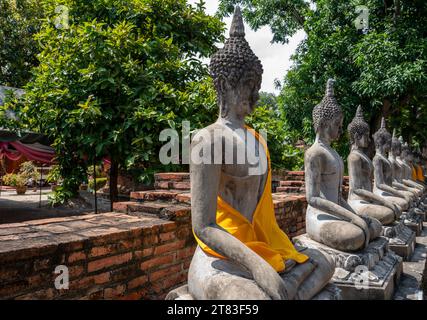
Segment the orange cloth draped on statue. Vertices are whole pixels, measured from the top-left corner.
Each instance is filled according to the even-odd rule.
[[[414,166],[411,166],[412,170],[412,180],[415,180],[416,182],[417,178],[417,172]]]
[[[424,182],[425,180],[424,173],[422,167],[419,165],[417,165],[417,180],[422,181],[420,182]]]
[[[302,263],[308,260],[307,256],[298,252],[286,234],[279,227],[276,220],[272,195],[272,183],[270,157],[265,140],[256,132],[253,129],[247,128],[248,131],[255,135],[256,139],[261,142],[266,152],[268,161],[268,175],[264,190],[255,210],[252,223],[240,213],[218,196],[216,220],[217,224],[246,245],[260,256],[273,267],[276,271],[280,272],[285,269],[285,265],[284,261],[291,259],[299,263]],[[226,259],[205,245],[194,233],[199,246],[207,253],[219,258]]]

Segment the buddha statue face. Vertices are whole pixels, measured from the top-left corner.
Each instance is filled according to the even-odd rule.
[[[388,132],[386,128],[385,119],[383,118],[382,120],[380,129],[374,134],[374,140],[376,149],[381,153],[385,154],[389,152],[391,148],[392,137],[390,133]]]
[[[214,54],[211,59],[210,68],[211,73],[217,93],[219,103],[221,110],[221,116],[225,117],[232,111],[235,116],[242,118],[253,112],[259,97],[259,92],[261,84],[263,69],[260,61],[251,49],[245,38],[245,34],[242,15],[239,8],[236,9],[230,30],[230,37],[225,43],[224,47]]]
[[[244,73],[237,83],[233,85],[228,79],[222,76],[218,80],[218,86],[217,90],[218,94],[218,98],[220,102],[220,106],[222,111],[222,115],[226,115],[232,108],[237,116],[244,117],[252,113],[255,108],[259,98],[259,92],[261,84],[261,78],[252,73]]]
[[[313,123],[316,134],[330,142],[337,140],[341,136],[342,132],[343,120],[343,115],[342,111],[335,98],[334,93],[334,79],[329,79],[327,83],[326,93],[323,99],[313,110]]]
[[[368,148],[370,141],[370,130],[369,126],[364,119],[363,114],[363,109],[359,105],[355,116],[351,123],[349,124],[348,129],[351,144],[360,148]]]

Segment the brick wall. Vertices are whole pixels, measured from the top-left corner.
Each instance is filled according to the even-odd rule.
[[[191,212],[188,174],[167,174],[156,176],[157,190],[135,192],[131,193],[131,201],[114,203],[115,213],[111,213],[40,220],[16,224],[0,225],[0,299],[163,299],[171,289],[186,283],[188,270],[195,247],[195,243],[191,229]],[[278,193],[273,195],[276,217],[279,225],[290,238],[305,233],[305,212],[307,204],[304,195],[293,195]],[[67,265],[70,273],[70,290],[55,290],[54,281],[57,276],[54,272],[57,265]]]
[[[0,299],[162,299],[173,288],[186,282],[188,269],[195,246],[193,238],[190,234],[188,223],[187,228],[178,222],[161,220],[153,217],[142,218],[116,213],[103,214],[32,221],[27,223],[0,225]],[[69,290],[56,290],[53,284],[57,275],[53,272],[58,265],[66,265],[69,271],[70,281]]]

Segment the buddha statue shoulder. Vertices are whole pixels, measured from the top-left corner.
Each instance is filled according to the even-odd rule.
[[[271,191],[271,171],[267,146],[263,138],[245,125],[245,117],[253,112],[258,99],[263,69],[261,64],[246,40],[242,16],[238,6],[234,14],[229,38],[222,49],[212,56],[210,70],[216,90],[219,107],[219,118],[215,123],[199,131],[192,140],[190,165],[192,226],[198,245],[189,268],[188,283],[188,292],[195,299],[240,299],[244,300],[271,299],[311,299],[317,297],[328,283],[334,272],[334,262],[320,251],[307,248],[296,248],[276,222]],[[248,154],[258,154],[256,164],[249,158]],[[231,146],[223,155],[224,146]]]
[[[369,147],[370,137],[370,129],[364,118],[362,109],[360,105],[354,118],[348,127],[348,131],[351,144],[351,151],[348,157],[349,181],[349,190],[348,203],[354,209],[356,213],[363,215],[367,215],[380,221],[382,225],[391,225],[401,214],[400,209],[391,202],[373,193],[373,176],[374,168],[371,160],[367,155],[365,150]]]
[[[380,129],[374,134],[374,138],[376,153],[373,159],[374,171],[374,193],[384,198],[398,206],[403,211],[407,210],[411,204],[411,198],[406,194],[393,187],[393,171],[391,163],[386,155],[390,151],[392,138],[391,134],[386,129],[385,119],[383,117]]]
[[[306,230],[309,237],[314,240],[334,249],[347,252],[357,251],[366,248],[370,241],[378,237],[381,232],[381,223],[377,220],[368,216],[360,216],[352,209],[342,196],[342,185],[344,170],[344,165],[341,157],[331,146],[332,142],[339,138],[342,131],[343,113],[334,96],[334,81],[330,78],[327,83],[326,93],[323,99],[313,110],[313,121],[316,137],[314,144],[305,153],[305,181],[308,206],[306,214]]]

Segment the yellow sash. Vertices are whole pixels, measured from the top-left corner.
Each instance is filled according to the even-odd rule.
[[[238,239],[255,252],[271,265],[276,271],[280,272],[285,269],[285,260],[292,259],[299,263],[302,263],[308,260],[307,256],[298,252],[285,233],[281,230],[276,221],[271,188],[272,183],[270,157],[265,140],[256,132],[253,129],[247,128],[249,132],[255,135],[256,139],[261,142],[266,152],[268,161],[268,175],[265,188],[253,215],[253,219],[252,223],[240,213],[218,196],[217,205],[216,222],[229,233]],[[207,253],[219,258],[226,259],[205,245],[192,231],[200,247]]]
[[[425,179],[422,167],[419,165],[417,165],[417,180],[422,181],[420,182],[424,182],[425,180]]]
[[[417,179],[417,172],[415,168],[413,167],[415,166],[411,166],[412,170],[412,180],[416,181]]]

